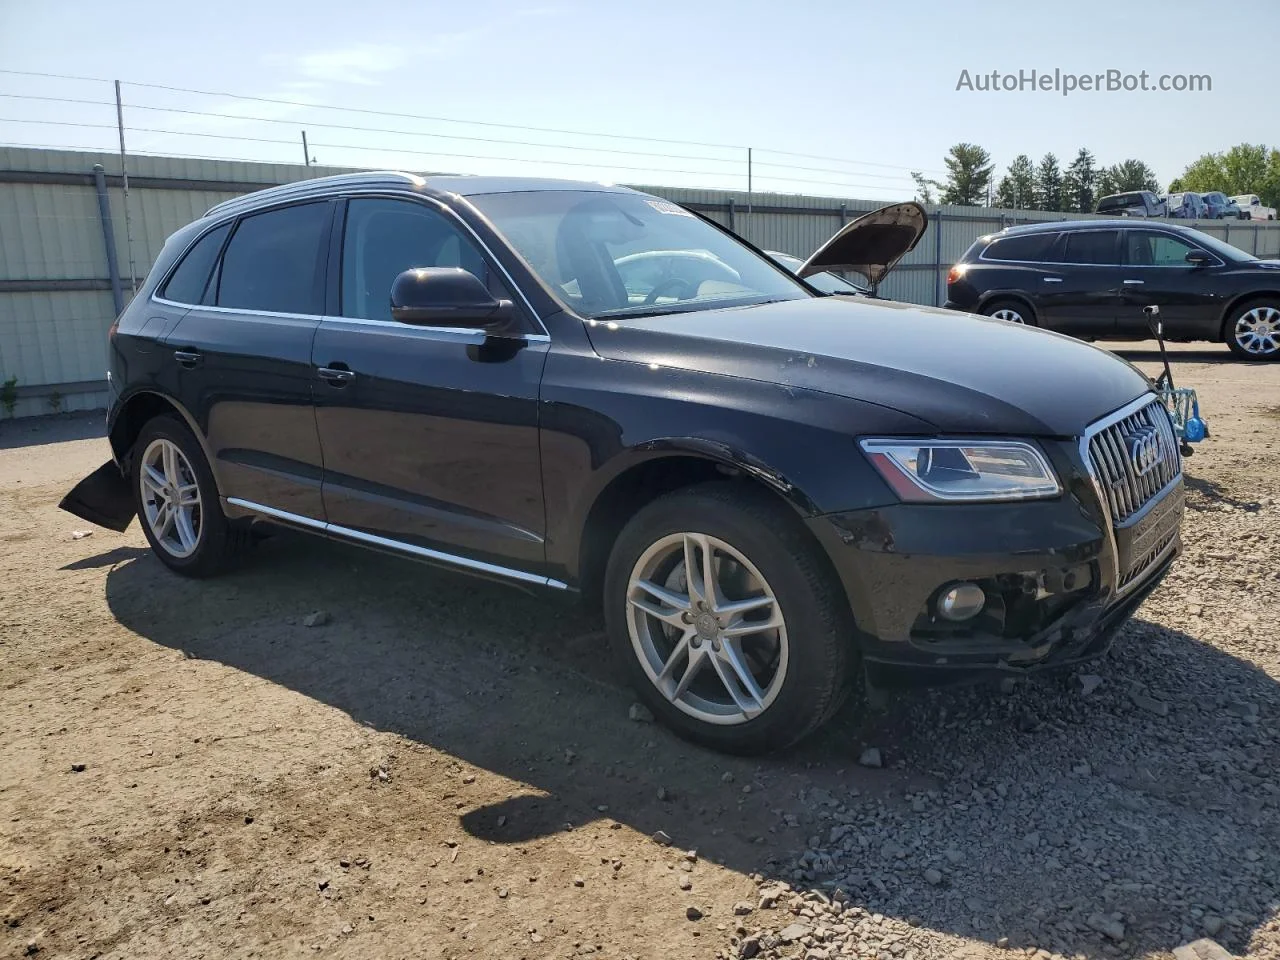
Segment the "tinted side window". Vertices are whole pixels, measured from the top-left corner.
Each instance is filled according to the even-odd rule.
[[[167,282],[161,294],[163,298],[185,304],[200,304],[203,297],[216,259],[231,225],[227,223],[206,234],[189,250]]]
[[[1117,236],[1116,231],[1080,231],[1067,234],[1063,263],[1109,265],[1118,263],[1116,246]]]
[[[1196,249],[1193,245],[1171,235],[1153,231],[1125,231],[1126,263],[1133,265],[1168,266],[1188,266],[1185,258],[1188,253]]]
[[[247,217],[241,220],[222,259],[217,302],[219,306],[274,312],[317,314],[322,313],[321,268],[320,246],[330,212],[329,203],[322,202],[289,207]]]
[[[483,256],[471,240],[447,217],[417,203],[387,199],[354,199],[349,202],[343,244],[341,294],[342,316],[391,321],[390,292],[393,281],[400,272],[417,267],[459,267],[473,273],[499,298],[510,298],[510,294],[489,269]]]
[[[995,240],[984,252],[983,257],[988,260],[1042,262],[1048,260],[1048,253],[1057,237],[1057,233],[1037,233],[1018,236],[1013,236]]]

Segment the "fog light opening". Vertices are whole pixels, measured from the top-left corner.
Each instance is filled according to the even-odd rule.
[[[974,582],[962,582],[943,589],[940,593],[935,604],[938,616],[948,621],[959,622],[971,619],[981,613],[986,603],[986,597],[982,588]]]

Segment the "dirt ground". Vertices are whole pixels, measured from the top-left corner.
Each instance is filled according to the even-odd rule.
[[[109,456],[98,416],[0,424],[0,956],[155,958],[340,956],[353,958],[738,957],[744,936],[806,918],[800,897],[759,910],[759,883],[821,889],[820,851],[834,822],[891,824],[906,853],[868,849],[864,893],[852,892],[867,947],[843,953],[815,940],[762,944],[762,953],[786,956],[1160,956],[1209,930],[1235,953],[1280,958],[1280,469],[1280,366],[1232,363],[1224,348],[1177,348],[1176,378],[1198,388],[1213,434],[1188,463],[1187,556],[1093,672],[1105,683],[1090,700],[1072,677],[1023,685],[895,695],[883,711],[847,711],[821,736],[790,756],[745,762],[687,746],[656,725],[629,720],[632,699],[608,661],[599,625],[573,605],[296,534],[265,540],[242,571],[215,581],[189,582],[170,574],[148,552],[136,524],[122,535],[94,529],[55,508],[61,493]],[[1063,844],[1019,858],[1028,828],[1010,806],[1023,792],[1063,812]],[[915,850],[948,849],[945,881],[916,884]],[[1136,828],[1104,844],[1072,839],[1132,815]],[[1090,900],[1128,929],[1117,937],[1092,920]],[[1156,354],[1142,345],[1122,352],[1152,373]],[[869,745],[884,751],[884,770],[857,765]],[[1141,688],[1168,705],[1162,714],[1125,691]],[[1091,807],[1093,797],[1110,797],[1128,808]],[[303,625],[315,610],[332,616],[324,626]],[[1105,860],[1119,843],[1126,862]]]

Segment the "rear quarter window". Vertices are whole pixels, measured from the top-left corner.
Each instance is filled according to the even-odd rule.
[[[161,294],[163,298],[179,303],[196,305],[201,303],[214,265],[231,224],[225,224],[204,235],[186,254],[166,283]]]
[[[981,258],[991,261],[1020,262],[1043,262],[1048,259],[1048,255],[1057,237],[1057,233],[1036,233],[995,239],[983,253]]]

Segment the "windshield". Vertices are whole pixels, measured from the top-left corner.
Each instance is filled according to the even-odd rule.
[[[806,282],[823,293],[832,294],[864,294],[868,292],[867,288],[846,280],[831,272],[820,272],[804,278]],[[793,274],[797,274],[805,262],[799,258],[781,253],[769,252],[769,256]]]
[[[1239,262],[1256,261],[1257,257],[1201,231],[1191,231],[1194,235],[1194,239],[1197,244],[1216,254],[1229,262]]]
[[[673,203],[640,194],[575,191],[531,191],[474,196],[470,198],[526,262],[576,313],[592,318],[679,312],[811,297],[811,293],[788,274],[721,231]]]

